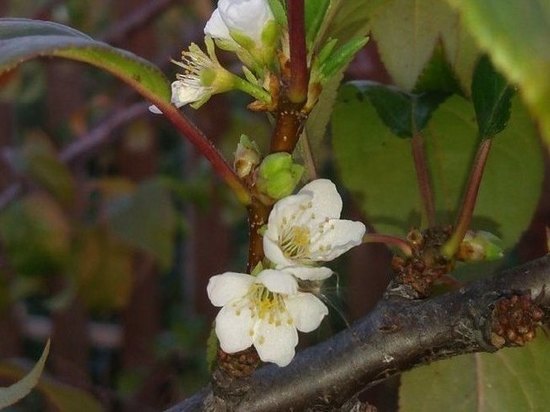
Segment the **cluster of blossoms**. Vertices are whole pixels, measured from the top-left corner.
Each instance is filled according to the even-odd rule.
[[[216,318],[215,330],[222,349],[228,353],[239,352],[253,345],[263,361],[275,363],[280,366],[285,366],[293,359],[298,341],[297,331],[308,332],[315,330],[328,313],[328,309],[321,300],[311,293],[300,290],[300,281],[321,281],[331,276],[333,272],[321,264],[332,260],[362,242],[366,227],[360,222],[339,219],[342,209],[342,200],[333,183],[325,179],[318,179],[304,186],[298,193],[279,200],[273,207],[263,239],[263,247],[271,268],[263,270],[255,276],[239,273],[229,272],[211,277],[207,290],[209,298],[214,305],[222,308]]]

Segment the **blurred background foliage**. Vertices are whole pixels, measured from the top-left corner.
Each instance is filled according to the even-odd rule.
[[[89,410],[136,411],[159,410],[177,402],[207,382],[206,341],[215,311],[205,295],[209,276],[228,270],[244,270],[246,259],[246,214],[208,169],[207,165],[160,116],[152,115],[140,97],[113,77],[82,64],[52,59],[29,62],[0,79],[0,319],[0,383],[7,384],[22,374],[25,366],[7,359],[37,357],[46,338],[52,336],[52,348],[48,364],[48,380],[31,396],[9,410],[17,411],[36,410]],[[215,6],[215,0],[128,0],[117,2],[105,0],[38,0],[31,2],[0,0],[0,15],[57,21],[82,31],[97,39],[128,50],[159,65],[173,79],[177,68],[168,62],[192,42],[202,42],[204,24]],[[390,252],[383,246],[370,244],[354,250],[347,259],[339,262],[338,272],[342,273],[324,293],[336,309],[334,318],[315,336],[308,336],[303,345],[314,342],[366,313],[377,302],[389,279]],[[266,148],[268,144],[269,124],[265,117],[243,109],[249,101],[238,93],[213,97],[200,111],[184,110],[230,159],[242,132],[249,135]],[[513,255],[518,263],[545,253],[544,227],[549,215],[549,197],[545,192],[533,221]],[[380,61],[375,42],[371,41],[348,68],[344,78],[393,82]],[[383,411],[396,410],[396,379],[370,391],[367,397]],[[322,175],[335,178],[328,143],[323,139]],[[346,215],[364,220],[359,206],[350,201]]]

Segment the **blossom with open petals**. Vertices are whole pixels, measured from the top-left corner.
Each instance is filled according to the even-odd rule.
[[[316,266],[323,262],[331,261],[356,245],[361,244],[366,230],[364,223],[354,221],[339,219],[342,209],[342,200],[333,183],[326,179],[317,179],[304,186],[297,194],[286,197],[278,201],[274,206],[269,216],[267,228],[264,234],[263,241],[264,253],[277,269],[283,269],[304,280],[322,280],[333,274],[330,268]]]
[[[206,291],[212,304],[222,308],[216,317],[215,330],[222,350],[228,353],[236,353],[254,345],[262,361],[275,363],[280,366],[285,366],[293,359],[298,341],[297,331],[308,332],[315,330],[328,313],[328,309],[317,297],[310,293],[300,292],[295,278],[291,274],[281,271],[269,269],[261,271],[256,277],[246,274],[229,272],[211,277]]]
[[[204,30],[205,34],[216,39],[236,41],[239,36],[246,36],[257,44],[261,43],[262,37],[262,33],[268,23],[274,20],[273,14],[267,0],[220,0],[216,9],[207,23]]]

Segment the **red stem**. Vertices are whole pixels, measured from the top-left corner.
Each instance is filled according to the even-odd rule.
[[[455,255],[458,248],[470,226],[484,170],[490,151],[492,143],[492,138],[483,140],[478,149],[470,175],[465,196],[463,201],[462,208],[458,216],[454,232],[449,240],[443,247],[442,251],[445,256],[449,258]]]
[[[422,134],[419,132],[414,134],[412,141],[412,151],[418,184],[422,202],[425,219],[425,223],[427,223],[427,227],[435,227],[435,205],[433,193],[424,148],[424,142]]]
[[[288,97],[291,102],[300,104],[305,102],[307,98],[309,75],[307,64],[307,55],[305,29],[305,21],[304,17],[305,13],[304,4],[304,0],[288,0],[289,39],[290,57],[290,71],[291,75],[288,93]]]
[[[389,245],[394,246],[398,248],[407,256],[412,256],[412,248],[410,243],[405,239],[389,235],[380,234],[376,233],[366,233],[363,239],[363,243],[383,243]]]
[[[199,151],[211,164],[214,170],[229,186],[235,193],[241,202],[246,205],[250,204],[251,200],[251,195],[249,190],[226,161],[214,145],[204,134],[175,107],[170,105],[162,105],[160,109],[163,113],[172,123]]]

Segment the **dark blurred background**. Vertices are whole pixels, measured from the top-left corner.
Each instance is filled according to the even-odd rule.
[[[156,411],[172,405],[208,382],[206,342],[215,313],[205,294],[208,277],[228,270],[243,271],[246,265],[246,214],[211,172],[209,167],[161,116],[151,114],[142,98],[115,78],[89,66],[57,59],[43,59],[29,62],[0,79],[0,385],[7,386],[25,370],[18,358],[37,359],[48,336],[53,340],[47,367],[48,381],[10,411],[55,410],[79,410]],[[66,24],[115,46],[126,49],[159,65],[169,78],[174,78],[177,67],[171,63],[190,42],[202,43],[204,25],[216,4],[211,0],[33,1],[0,0],[0,16],[51,20]],[[331,334],[366,313],[376,303],[388,281],[390,253],[383,245],[361,246],[336,264],[339,275],[323,293],[336,309],[318,333],[308,335],[300,345],[308,345]],[[231,160],[241,133],[246,133],[267,148],[270,124],[262,114],[246,112],[247,97],[235,93],[216,97],[198,111],[183,109]],[[545,227],[550,220],[548,190],[533,221],[516,252],[518,263],[546,253]],[[348,69],[347,78],[392,82],[381,65],[374,42],[370,42]],[[395,410],[396,379],[365,395],[382,410]],[[324,174],[336,178],[329,156],[325,157]],[[365,220],[351,205],[346,215]],[[228,55],[219,56],[230,66],[239,67]]]

